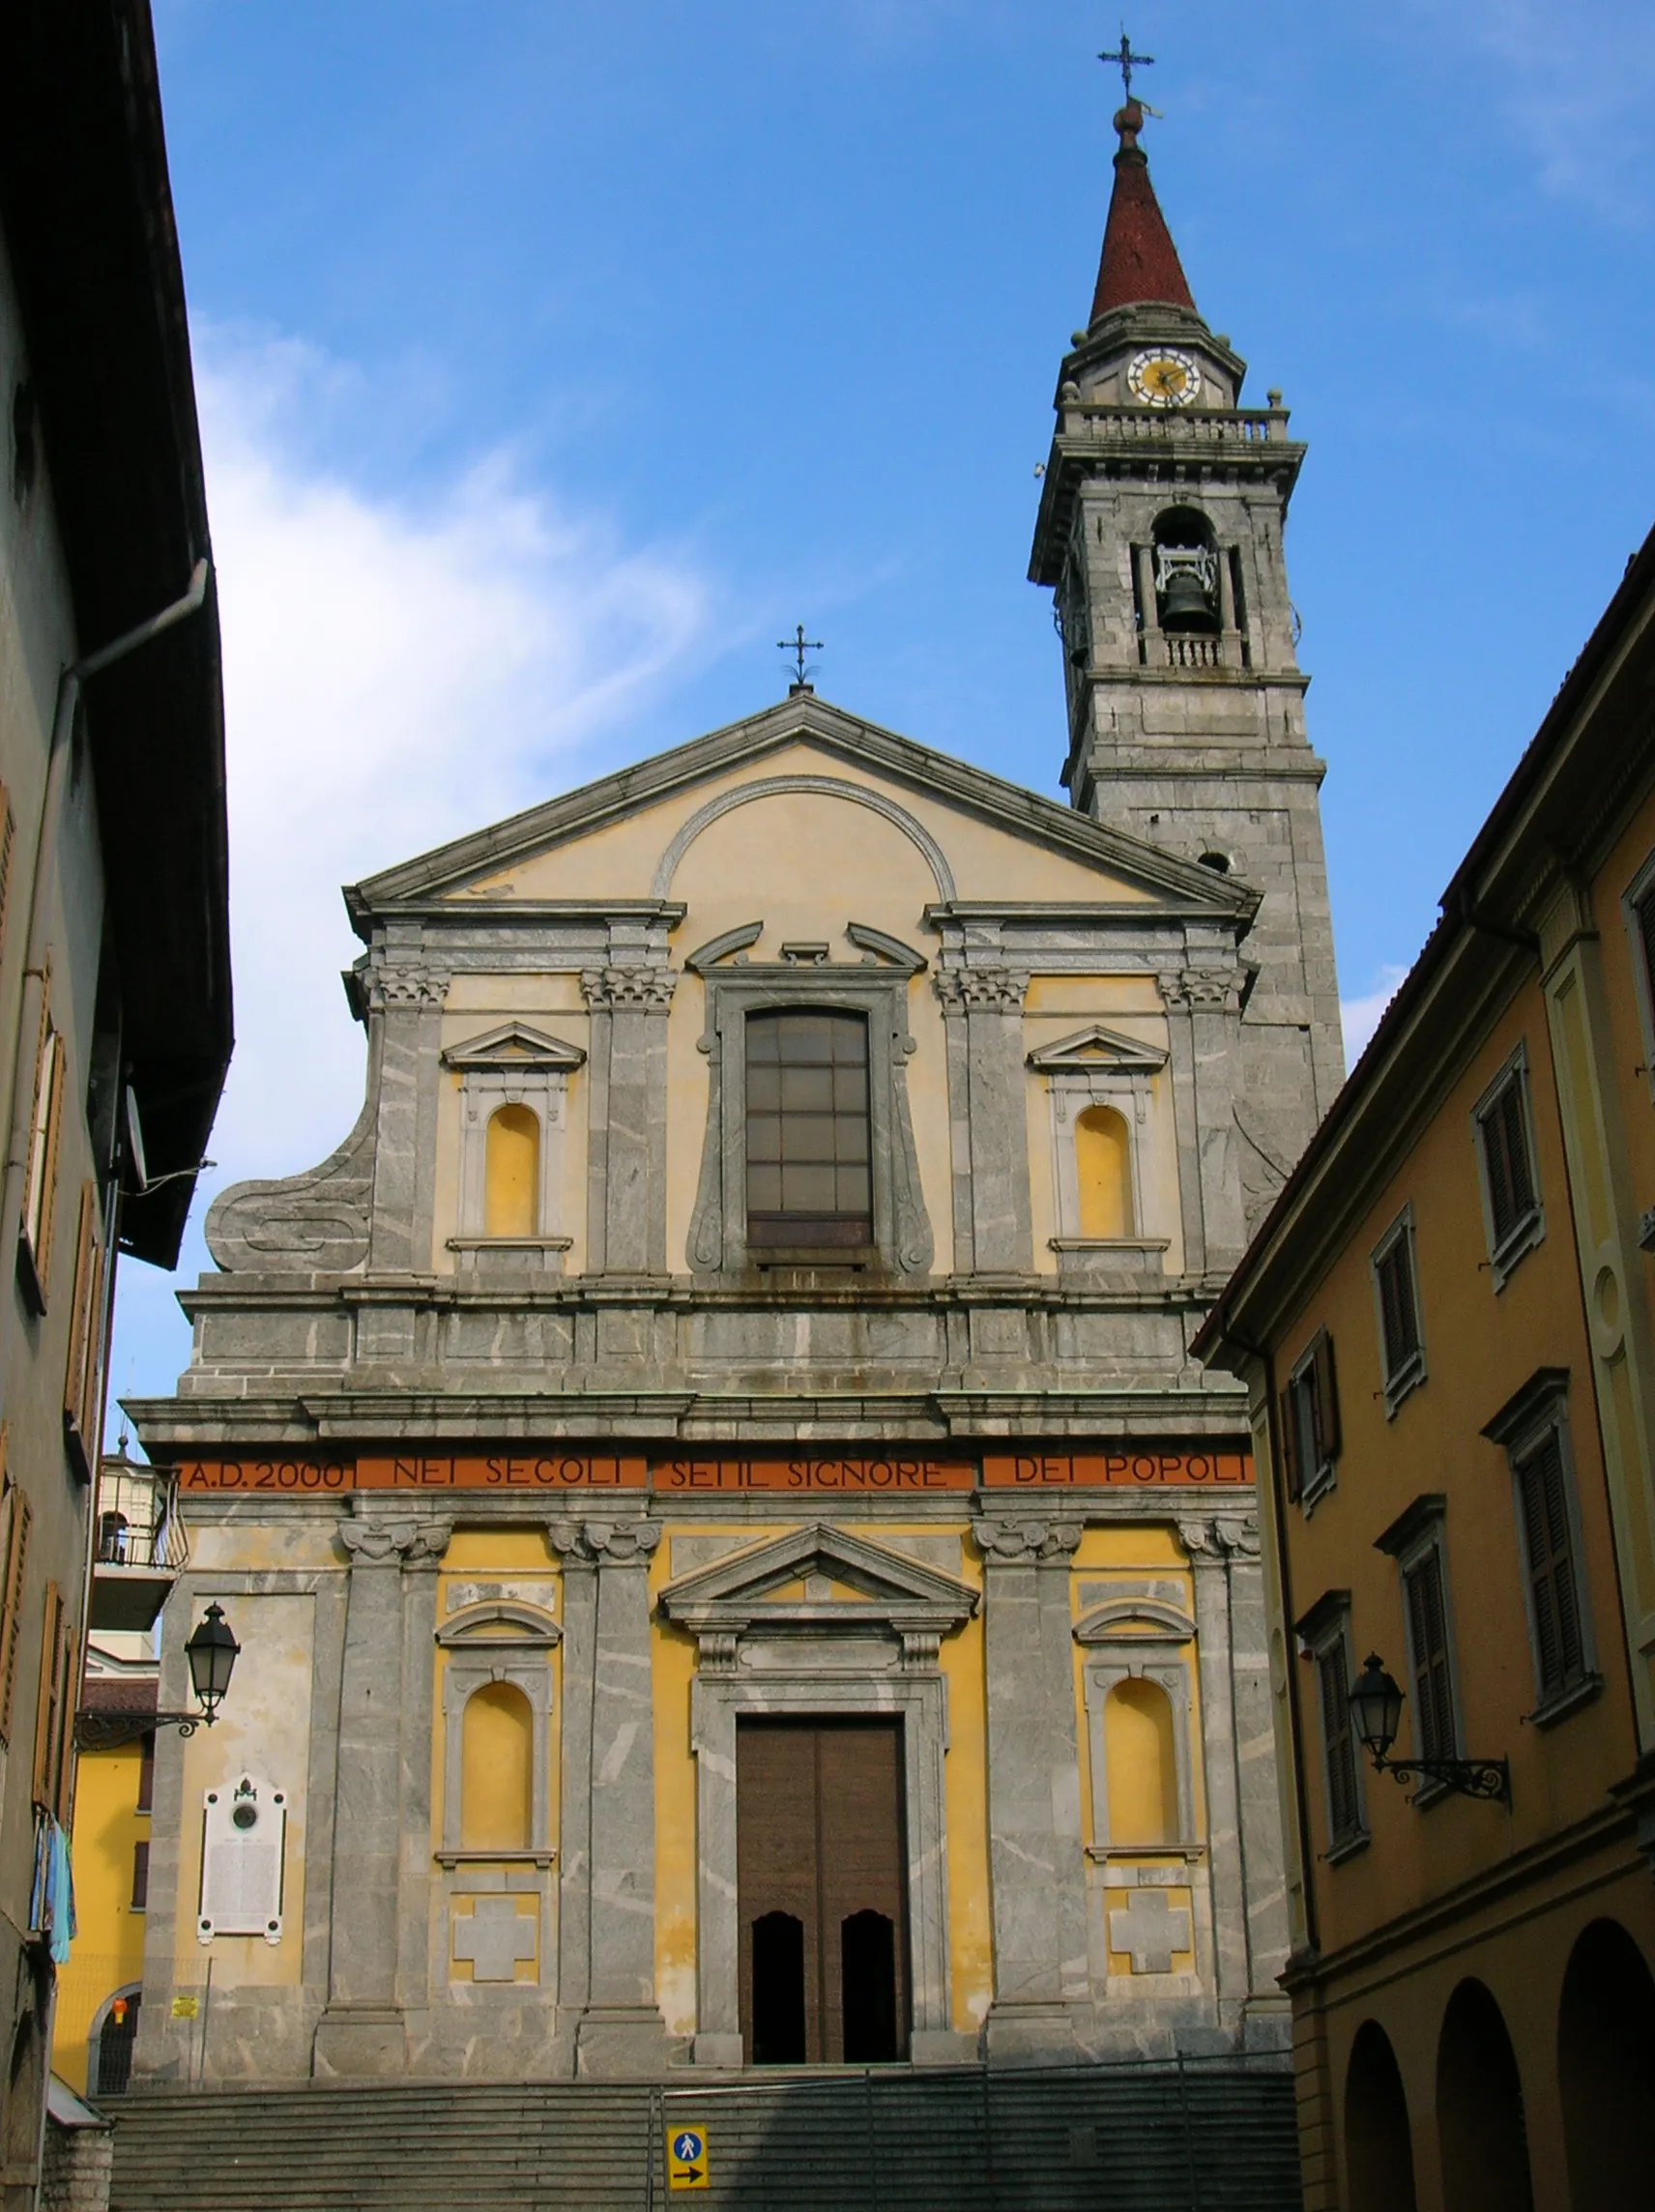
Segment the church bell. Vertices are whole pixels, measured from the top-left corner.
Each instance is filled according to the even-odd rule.
[[[1170,632],[1217,633],[1220,625],[1210,579],[1211,556],[1202,551],[1190,558],[1167,560],[1167,549],[1162,550],[1162,559],[1167,570],[1159,607],[1161,628]]]

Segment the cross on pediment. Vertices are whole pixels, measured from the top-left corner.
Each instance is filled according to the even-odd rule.
[[[1129,1953],[1133,1974],[1172,1972],[1174,1953],[1191,1950],[1190,1914],[1185,1908],[1170,1908],[1165,1891],[1157,1888],[1141,1888],[1135,1891],[1128,1906],[1109,1913],[1110,1946],[1116,1952]]]
[[[516,1963],[535,1961],[538,1949],[536,1919],[519,1912],[514,1895],[478,1898],[469,1916],[456,1917],[453,1924],[453,1955],[457,1961],[473,1963],[475,1981],[514,1982]]]

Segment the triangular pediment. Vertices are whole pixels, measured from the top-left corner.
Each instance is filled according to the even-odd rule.
[[[670,904],[685,841],[699,834],[694,796],[706,786],[706,807],[716,811],[757,795],[758,787],[844,798],[895,823],[918,855],[938,906],[976,905],[1000,895],[987,885],[982,864],[951,866],[945,818],[965,818],[979,838],[983,827],[1001,832],[1004,850],[1038,848],[1054,862],[1051,890],[1025,904],[1118,906],[1123,899],[1137,911],[1246,924],[1258,908],[1258,890],[956,759],[937,753],[811,696],[798,696],[449,844],[349,888],[346,901],[360,935],[368,936],[373,917],[462,904],[476,908],[513,898],[582,904],[573,894],[527,887],[547,856],[658,813],[663,827],[647,872],[630,863],[631,883],[610,878],[604,894]]]
[[[513,1020],[444,1052],[444,1063],[452,1068],[486,1070],[532,1067],[570,1070],[580,1065],[587,1056],[580,1048],[545,1034],[522,1022]]]
[[[1028,1054],[1028,1065],[1041,1072],[1098,1072],[1151,1073],[1166,1065],[1168,1052],[1142,1039],[1131,1037],[1095,1023],[1085,1029],[1042,1046]]]
[[[957,1579],[831,1524],[820,1522],[673,1580],[659,1594],[664,1617],[694,1629],[740,1629],[755,1625],[845,1626],[926,1629],[939,1634],[961,1624],[976,1611],[978,1593]]]

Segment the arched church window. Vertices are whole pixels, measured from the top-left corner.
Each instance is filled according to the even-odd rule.
[[[486,1135],[484,1179],[484,1236],[491,1237],[534,1237],[539,1232],[538,1206],[540,1130],[535,1111],[519,1102],[500,1106],[489,1120]]]
[[[1091,1239],[1129,1239],[1136,1234],[1131,1173],[1130,1133],[1123,1116],[1107,1105],[1091,1105],[1081,1112],[1074,1126],[1081,1237]]]
[[[869,1245],[873,1240],[869,1126],[868,1026],[863,1013],[813,1009],[748,1013],[745,1022],[747,1237],[748,1247]]]
[[[468,1850],[524,1850],[532,1847],[534,1718],[530,1703],[522,1690],[508,1682],[491,1682],[475,1691],[466,1702],[462,1719],[460,1847]]]
[[[1152,531],[1153,586],[1160,627],[1167,632],[1217,634],[1222,626],[1219,560],[1210,522],[1193,508],[1175,508],[1158,516]]]
[[[1166,1691],[1156,1683],[1134,1675],[1118,1681],[1109,1692],[1103,1715],[1111,1842],[1118,1846],[1160,1846],[1179,1841],[1178,1794],[1173,1709]]]

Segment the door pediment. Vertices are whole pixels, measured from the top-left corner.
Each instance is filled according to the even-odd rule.
[[[733,1664],[743,1637],[805,1636],[864,1639],[877,1634],[902,1643],[905,1654],[935,1656],[937,1644],[975,1614],[979,1594],[962,1582],[836,1526],[820,1522],[677,1579],[660,1591],[661,1615],[702,1639],[704,1653]]]

